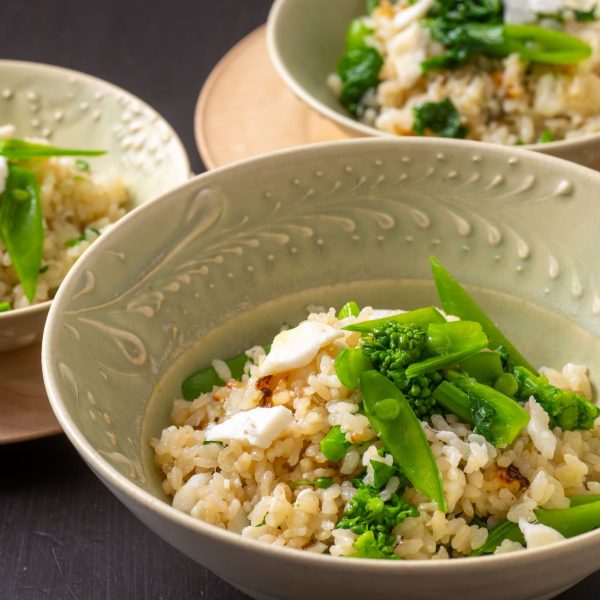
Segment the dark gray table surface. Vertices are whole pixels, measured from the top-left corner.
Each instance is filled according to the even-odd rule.
[[[247,597],[167,545],[135,519],[93,475],[63,435],[45,439],[0,447],[0,599],[190,599],[241,600]],[[144,99],[169,120],[185,143],[195,173],[204,170],[196,149],[193,134],[193,112],[199,90],[214,65],[231,46],[265,20],[271,0],[177,0],[159,2],[155,0],[0,0],[0,57],[45,62],[80,70],[113,82]],[[600,571],[561,596],[561,600],[600,599]]]

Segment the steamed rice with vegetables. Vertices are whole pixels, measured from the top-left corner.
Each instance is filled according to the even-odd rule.
[[[28,141],[15,138],[13,126],[2,126],[0,130],[0,312],[21,308],[53,298],[60,284],[70,268],[88,246],[126,212],[129,202],[129,195],[120,177],[113,174],[96,173],[86,158],[104,153],[100,151],[72,150],[50,146],[45,142]]]
[[[375,0],[368,3],[368,14],[352,22],[348,30],[345,52],[327,83],[353,117],[386,132],[401,135],[433,135],[480,140],[505,144],[545,143],[600,131],[600,27],[594,2],[586,0]]]
[[[380,311],[348,302],[337,315],[333,309],[312,313],[296,327],[280,332],[269,346],[257,346],[228,361],[217,360],[182,382],[183,399],[174,402],[171,425],[152,441],[156,463],[164,475],[163,488],[175,508],[214,525],[269,544],[340,556],[372,558],[441,559],[514,551],[549,544],[600,527],[600,424],[585,366],[569,364],[560,371],[542,368],[537,372],[438,262],[431,260],[443,312],[430,306],[412,311]]]

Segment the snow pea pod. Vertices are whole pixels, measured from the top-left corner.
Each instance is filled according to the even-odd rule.
[[[39,188],[34,173],[30,170],[10,164],[4,192],[0,197],[0,236],[7,250],[28,301],[33,303],[42,259],[44,234],[43,229],[41,204]]]
[[[334,365],[336,374],[343,385],[350,389],[354,389],[358,388],[359,380],[361,373],[367,370],[373,369],[371,362],[361,349],[357,348],[345,348],[337,355]]]
[[[360,387],[364,409],[369,421],[401,470],[416,489],[437,503],[439,510],[446,512],[446,504],[444,496],[441,477],[422,427],[405,397],[391,381],[376,371],[371,370],[363,373],[360,378]],[[389,410],[394,402],[394,410]]]
[[[570,497],[570,507],[574,507],[582,505],[600,501],[600,494],[581,494],[583,495],[578,495]]]
[[[430,261],[434,279],[443,310],[448,314],[456,315],[464,320],[476,321],[481,324],[483,330],[489,339],[490,347],[495,348],[504,345],[514,365],[521,365],[534,372],[536,371],[464,289],[446,270],[435,258],[431,256]]]
[[[498,378],[503,374],[502,364],[500,356],[497,352],[481,352],[468,357],[461,361],[459,367],[480,383],[487,385],[493,386]]]
[[[99,150],[72,149],[55,147],[50,145],[31,142],[25,140],[14,138],[4,140],[0,141],[0,156],[3,156],[10,160],[24,160],[34,158],[41,158],[55,156],[102,156],[107,151]]]
[[[356,316],[360,313],[360,309],[358,305],[355,301],[349,301],[341,308],[337,315],[337,319],[340,320],[352,316]]]
[[[410,324],[417,325],[425,329],[432,323],[446,323],[445,319],[435,307],[425,307],[393,316],[356,323],[347,326],[343,328],[345,330],[366,333],[370,333],[376,328],[390,322],[395,322],[403,324]]]
[[[534,510],[539,522],[552,528],[558,531],[565,537],[571,537],[585,533],[600,526],[600,502],[593,502],[573,507],[561,509],[538,509]]]
[[[504,520],[491,530],[490,531],[486,541],[480,548],[472,551],[468,556],[473,557],[480,556],[486,554],[492,554],[501,543],[506,539],[517,542],[518,542],[525,546],[525,541],[522,533],[517,523],[506,520]]]
[[[443,355],[457,352],[476,345],[486,346],[488,342],[487,336],[484,333],[480,324],[473,321],[452,321],[454,322],[434,323],[430,324],[427,329],[427,348],[431,355]]]
[[[465,358],[480,351],[485,346],[481,344],[477,344],[449,354],[436,356],[428,358],[420,362],[411,364],[406,370],[406,377],[412,378],[456,364]]]

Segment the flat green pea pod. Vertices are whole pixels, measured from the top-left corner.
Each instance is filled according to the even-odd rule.
[[[356,323],[347,326],[343,328],[345,330],[366,333],[370,333],[376,328],[391,322],[395,322],[408,325],[409,324],[418,326],[425,329],[432,323],[445,323],[446,321],[439,311],[433,307],[425,307],[393,316]]]
[[[360,312],[360,308],[355,301],[349,301],[341,308],[337,315],[337,319],[340,320],[353,316],[357,316]]]
[[[359,385],[359,379],[362,372],[373,369],[371,362],[361,349],[357,348],[345,348],[337,355],[334,365],[336,374],[343,385],[350,389],[357,389]]]
[[[342,432],[340,425],[334,425],[320,443],[320,450],[328,460],[336,462],[342,459],[351,443],[347,439],[345,433]]]
[[[5,139],[0,141],[0,155],[12,160],[23,160],[56,156],[99,156],[105,154],[107,151],[99,150],[69,149],[56,147],[15,138]]]
[[[220,387],[228,383],[221,379],[213,367],[209,366],[199,370],[186,378],[181,385],[182,394],[184,399],[188,401],[193,401],[201,394],[206,393],[210,393],[214,387]],[[246,363],[250,360],[244,352],[225,361],[231,372],[233,380],[241,380]],[[263,346],[266,353],[270,351],[270,343]]]
[[[514,365],[522,365],[531,371],[535,370],[493,322],[464,289],[446,270],[435,258],[431,256],[430,261],[434,279],[443,310],[448,314],[457,316],[461,319],[469,321],[475,321],[481,324],[483,330],[489,339],[489,345],[493,348],[504,346]]]
[[[439,509],[445,513],[447,509],[443,491],[441,475],[437,466],[421,425],[404,396],[390,380],[376,371],[371,370],[363,373],[360,378],[360,387],[364,409],[369,421],[401,470],[413,486],[431,500],[437,503]]]
[[[570,507],[574,507],[595,502],[600,502],[600,494],[585,494],[573,496],[569,498],[570,502]]]
[[[4,192],[0,197],[0,238],[7,250],[25,294],[29,301],[33,303],[42,259],[44,234],[43,230],[41,201],[39,188],[33,171],[10,164]]]
[[[524,537],[519,527],[516,523],[507,520],[503,520],[494,528],[490,530],[486,541],[480,548],[472,551],[468,556],[473,557],[494,553],[497,547],[505,540],[509,540],[521,543],[523,545],[525,545]]]
[[[552,528],[558,531],[565,537],[571,537],[585,533],[600,526],[600,502],[593,502],[563,509],[538,509],[534,510],[536,516],[539,522]]]
[[[499,354],[493,350],[489,352],[480,352],[470,356],[462,360],[459,365],[461,369],[466,372],[480,383],[491,386],[493,386],[498,378],[503,374],[502,362]]]

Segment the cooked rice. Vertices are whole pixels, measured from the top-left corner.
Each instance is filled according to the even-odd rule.
[[[53,298],[60,284],[73,264],[95,238],[95,234],[88,235],[86,239],[69,246],[69,241],[79,239],[87,228],[95,229],[102,233],[127,212],[129,195],[120,177],[114,174],[97,174],[92,171],[77,170],[75,159],[69,157],[53,158],[31,161],[26,165],[33,170],[39,183],[44,223],[44,244],[42,266],[33,303],[39,303]],[[0,240],[0,301],[8,301],[14,309],[30,306],[5,248]]]
[[[345,335],[322,349],[308,366],[272,378],[272,406],[285,406],[294,413],[294,423],[265,450],[237,441],[204,444],[206,426],[258,405],[263,395],[256,389],[259,367],[249,361],[242,382],[233,381],[192,401],[176,400],[172,412],[172,425],[163,430],[160,439],[152,439],[156,463],[164,475],[163,488],[175,508],[214,525],[266,543],[339,556],[353,555],[356,536],[349,530],[335,528],[355,490],[350,480],[367,469],[367,478],[373,475],[370,459],[391,461],[376,454],[381,445],[365,416],[358,412],[361,397],[341,384],[334,370],[334,359],[342,348],[357,346],[359,334],[344,331]],[[569,506],[568,495],[600,492],[600,417],[591,431],[564,431],[547,428],[548,417],[532,397],[526,406],[532,415],[530,424],[507,449],[497,449],[452,415],[433,415],[431,422],[422,424],[443,479],[448,515],[436,510],[436,505],[409,486],[404,497],[419,509],[419,517],[410,517],[395,528],[395,554],[406,559],[443,559],[463,556],[485,544],[488,532],[481,518],[491,527],[500,519],[533,521],[535,507],[562,508]],[[339,424],[353,444],[340,464],[329,462],[321,452],[319,443],[332,426]],[[590,390],[586,368],[568,364],[563,373],[555,372],[555,383],[574,391]],[[307,317],[340,328],[356,320],[372,318],[374,310],[365,307],[358,316],[337,321],[334,309]],[[336,482],[327,489],[292,486],[288,483],[321,477],[331,477]],[[265,358],[264,348],[254,347],[246,354],[259,365]],[[496,553],[522,549],[519,543],[504,541]],[[382,492],[384,500],[399,486],[394,476]]]
[[[516,53],[500,60],[482,56],[455,70],[447,69],[422,73],[420,65],[423,60],[443,53],[443,48],[432,39],[417,17],[408,21],[397,18],[412,8],[403,0],[384,2],[363,20],[373,31],[366,42],[377,49],[385,60],[380,73],[381,82],[375,90],[369,90],[362,101],[367,107],[360,120],[385,132],[401,135],[413,135],[413,107],[424,102],[438,102],[450,97],[469,129],[468,138],[503,144],[528,144],[537,142],[543,132],[550,132],[555,140],[566,139],[600,131],[600,21],[577,22],[571,13],[565,13],[563,31],[584,41],[592,48],[592,56],[578,64],[557,66],[523,63]],[[339,97],[342,81],[333,73],[327,81],[334,94]],[[419,4],[431,4],[420,0]]]

